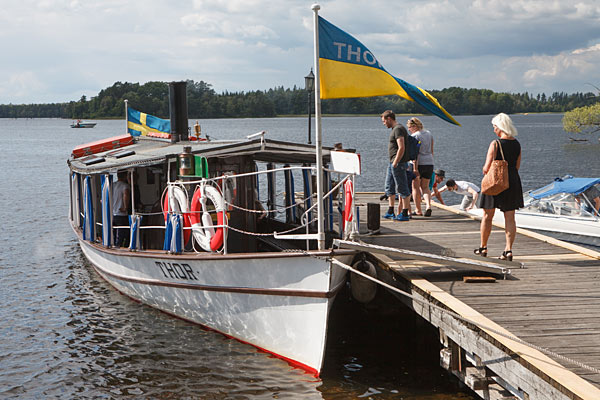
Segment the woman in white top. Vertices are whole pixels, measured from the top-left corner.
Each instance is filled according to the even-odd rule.
[[[407,127],[411,135],[420,141],[419,153],[417,158],[414,162],[414,172],[416,177],[413,181],[413,196],[416,210],[413,215],[423,215],[421,208],[421,198],[424,198],[426,206],[425,217],[431,216],[431,191],[429,186],[434,167],[434,159],[433,155],[434,141],[431,133],[423,128],[422,122],[418,118],[414,117],[407,121]]]

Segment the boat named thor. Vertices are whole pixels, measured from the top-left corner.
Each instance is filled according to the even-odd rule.
[[[352,264],[356,251],[332,248],[333,237],[349,237],[358,229],[351,213],[333,214],[333,202],[343,208],[345,199],[353,200],[353,175],[324,169],[324,194],[322,203],[313,195],[316,174],[314,146],[289,142],[269,140],[263,134],[237,141],[198,140],[187,135],[187,110],[172,110],[171,121],[173,134],[169,137],[135,136],[115,148],[109,145],[79,146],[91,150],[75,152],[68,161],[70,172],[70,220],[84,254],[99,274],[118,290],[134,299],[170,314],[202,325],[271,353],[316,374],[320,372],[324,357],[329,311],[336,295],[346,282],[346,270],[332,261]],[[113,188],[116,183],[115,175],[122,171],[127,172],[130,197],[128,224],[113,226]],[[128,244],[123,247],[114,246],[114,230],[127,229]],[[318,233],[316,206],[323,205],[324,233]],[[331,149],[322,149],[323,166],[331,162]],[[295,191],[295,182],[302,182],[303,196]],[[319,248],[318,239],[324,237],[324,246]],[[339,187],[345,187],[346,195],[342,195]],[[337,177],[337,183],[333,185],[332,174]]]

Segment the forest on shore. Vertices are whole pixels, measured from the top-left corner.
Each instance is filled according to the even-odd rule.
[[[139,83],[117,82],[90,99],[83,95],[79,100],[65,103],[5,105],[0,105],[0,118],[57,118],[82,119],[125,118],[124,99],[128,100],[129,106],[137,110],[163,118],[169,118],[168,82],[156,82]],[[187,86],[188,116],[193,119],[216,118],[250,118],[308,114],[308,92],[303,88],[288,88],[278,87],[264,91],[234,92],[216,93],[212,86],[204,81],[196,82],[189,80]],[[597,101],[593,92],[571,94],[556,92],[551,95],[523,93],[497,93],[487,89],[471,89],[452,87],[441,90],[429,91],[451,115],[483,115],[499,113],[566,112],[578,107],[588,106]],[[367,98],[329,99],[322,101],[322,113],[327,115],[344,114],[380,114],[383,110],[391,109],[398,113],[417,114],[428,113],[420,105],[397,96],[382,96]]]

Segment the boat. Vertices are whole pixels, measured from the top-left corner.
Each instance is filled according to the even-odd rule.
[[[524,193],[524,207],[515,212],[515,219],[517,227],[542,232],[559,239],[571,242],[594,246],[600,246],[600,218],[597,208],[592,199],[587,198],[584,192],[593,186],[600,188],[600,178],[580,178],[567,175],[561,178],[557,178],[551,183],[538,189],[532,190]],[[495,212],[494,221],[504,223],[503,212]],[[481,209],[473,208],[468,212],[481,217],[483,213]]]
[[[236,140],[189,140],[186,107],[183,118],[175,109],[170,121],[182,121],[169,138],[149,136],[113,137],[76,147],[68,161],[71,186],[69,219],[83,253],[95,271],[119,291],[135,300],[185,320],[191,321],[272,354],[318,376],[323,365],[329,313],[336,294],[345,286],[347,271],[337,263],[353,264],[358,251],[333,247],[333,238],[350,237],[359,230],[352,212],[355,174],[343,170],[336,158],[357,163],[359,155],[322,148],[319,152],[324,166],[322,202],[313,193],[314,181],[318,176],[314,145],[268,139],[264,131]],[[115,175],[126,170],[132,195],[128,226],[112,226],[112,199]],[[114,229],[129,229],[129,243],[126,248],[114,246]],[[333,203],[345,209],[345,213],[333,213]],[[296,192],[294,182],[302,182],[304,193]],[[318,206],[323,205],[320,224]],[[331,174],[340,179],[332,184]]]
[[[70,125],[71,128],[93,128],[95,127],[97,123],[89,122],[82,122],[81,120],[77,120]]]

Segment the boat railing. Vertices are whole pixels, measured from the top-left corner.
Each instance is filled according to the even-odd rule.
[[[270,236],[276,239],[291,240],[306,240],[306,250],[311,248],[311,241],[319,240],[319,235],[313,232],[317,219],[315,210],[318,206],[313,184],[316,168],[312,166],[286,166],[282,167],[237,174],[226,173],[216,177],[196,179],[183,178],[167,183],[160,201],[160,211],[146,212],[136,208],[134,198],[131,202],[131,226],[137,221],[136,228],[129,231],[137,231],[160,230],[166,233],[167,223],[160,225],[158,216],[165,216],[165,222],[169,215],[177,214],[184,218],[189,218],[193,212],[188,193],[193,193],[195,186],[208,185],[216,188],[223,200],[224,206],[223,219],[217,222],[213,220],[216,213],[220,211],[208,204],[201,212],[208,212],[212,225],[205,219],[207,227],[194,227],[189,223],[181,223],[182,235],[186,232],[193,234],[195,229],[223,230],[223,245],[219,252],[227,254],[227,235],[229,230],[245,235],[256,236]],[[256,177],[257,187],[262,176],[275,180],[269,184],[276,190],[275,176],[270,174],[277,172],[291,173],[293,171],[301,171],[304,179],[309,179],[310,185],[305,185],[305,193],[294,191],[293,186],[286,186],[286,191],[276,193],[267,199],[259,200],[257,191],[253,207],[242,207],[250,204],[236,204],[236,196],[232,188],[238,187],[235,179],[246,179]],[[338,200],[339,217],[337,221],[341,237],[347,239],[352,232],[359,232],[356,220],[348,222],[344,221],[343,210],[354,204],[354,194],[352,189],[349,196],[339,196],[340,188],[348,181],[354,182],[354,174],[325,169],[328,179],[324,184],[323,204],[327,205],[324,217],[327,221],[326,231],[334,231],[334,200]],[[229,223],[229,212],[234,209],[247,213],[260,214],[259,219],[269,217],[281,229],[281,223],[288,224],[289,230],[265,229],[261,232],[242,229]],[[102,209],[102,218],[94,222],[96,232],[95,239],[110,247],[114,241],[104,236],[113,229],[131,229],[126,225],[113,225],[111,220],[108,230],[104,225],[105,214],[112,215],[110,209],[104,209],[104,198],[99,205]],[[184,188],[181,203],[175,207],[172,200],[165,204],[164,197],[171,187]],[[148,248],[155,249],[164,248],[160,235],[144,235]],[[76,207],[81,221],[85,220],[86,207]],[[281,198],[281,193],[287,196],[284,204],[275,200]],[[199,252],[195,245],[195,239],[190,239],[193,251]],[[141,249],[141,245],[135,246],[129,248],[136,251]],[[130,237],[130,242],[139,241],[140,235],[136,238]],[[346,204],[349,198],[352,205]],[[310,179],[304,176],[308,172]],[[265,185],[269,182],[260,181]],[[287,219],[290,214],[293,218]]]
[[[227,232],[231,230],[244,235],[255,236],[271,236],[279,239],[294,240],[306,240],[306,248],[310,249],[310,240],[318,240],[318,235],[309,233],[317,218],[311,218],[318,204],[315,193],[310,193],[306,196],[299,197],[297,192],[293,193],[289,205],[275,202],[269,207],[265,207],[259,199],[254,203],[260,205],[255,208],[247,208],[235,203],[234,196],[228,188],[237,186],[229,183],[233,180],[254,177],[259,177],[277,172],[294,171],[308,171],[313,174],[317,169],[312,166],[287,166],[277,168],[237,174],[224,174],[217,177],[179,180],[168,182],[164,192],[167,192],[170,186],[183,186],[189,188],[186,192],[193,193],[193,188],[202,185],[210,185],[216,188],[222,197],[226,210],[236,209],[242,212],[273,216],[284,214],[291,209],[304,210],[299,218],[300,224],[283,231],[276,231],[264,233],[247,231],[230,225],[227,211],[221,224],[215,224],[210,227],[215,230],[222,227],[224,235],[224,247],[222,252],[226,254]],[[323,195],[323,203],[333,201],[340,191],[340,187],[348,180],[354,179],[352,174],[340,174],[334,185]],[[190,214],[201,211],[192,211],[189,205],[191,201],[187,197],[186,202],[188,207],[186,211],[172,209],[164,210],[164,201],[161,200],[161,214]],[[163,229],[167,227],[160,225],[141,226],[140,229]],[[185,226],[182,230],[193,230],[198,228]],[[345,195],[340,205],[346,208]],[[212,209],[208,211],[211,215],[219,211]],[[338,171],[323,169],[331,174]],[[352,225],[354,232],[359,230]],[[145,213],[136,213],[141,216]],[[198,252],[194,245],[193,250]],[[303,232],[302,236],[297,234]],[[280,192],[279,195],[286,192]]]

